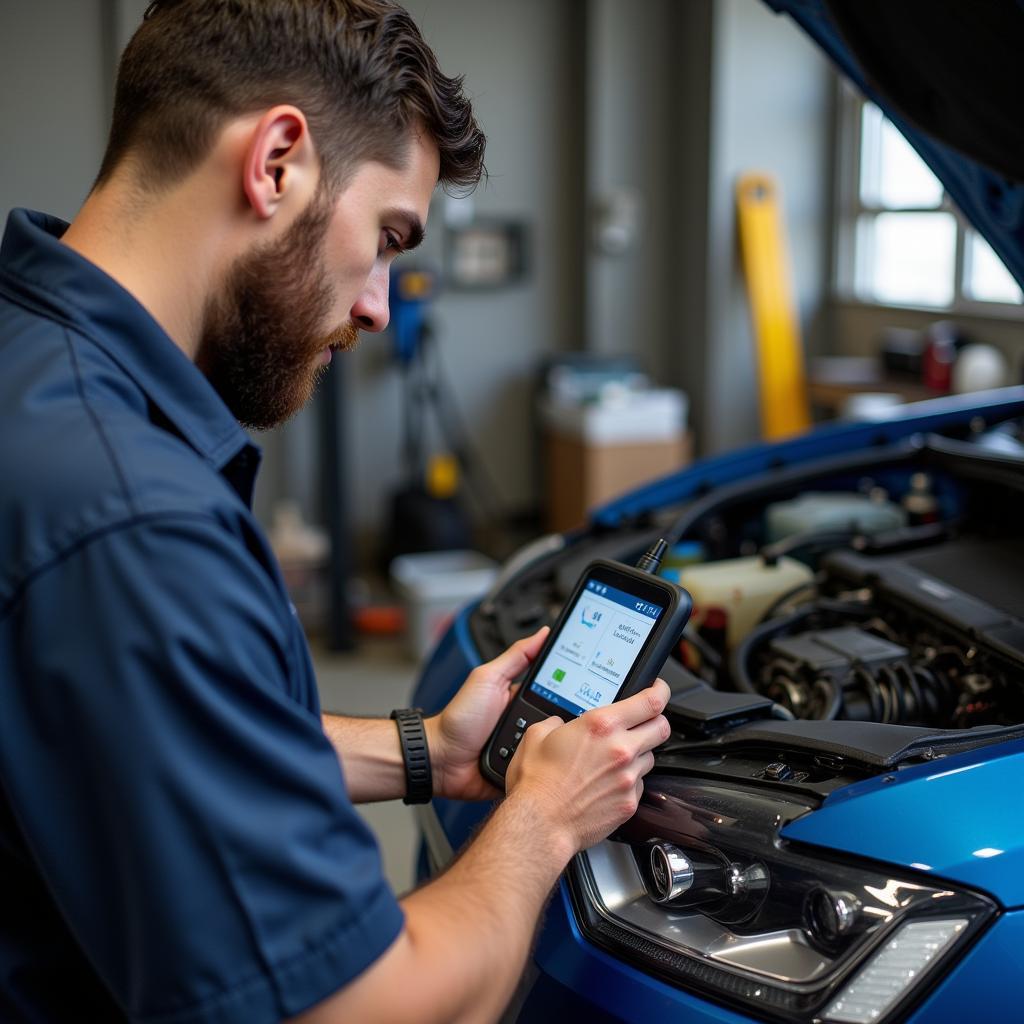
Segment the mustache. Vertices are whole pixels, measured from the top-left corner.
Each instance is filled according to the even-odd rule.
[[[325,339],[324,345],[332,348],[336,348],[342,351],[349,351],[357,345],[359,338],[359,330],[353,323],[349,322],[333,330]]]

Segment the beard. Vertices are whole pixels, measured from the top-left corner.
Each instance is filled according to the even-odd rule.
[[[324,327],[334,300],[323,253],[325,236],[331,216],[331,203],[319,193],[279,240],[257,248],[238,258],[230,269],[222,289],[208,301],[195,362],[242,425],[255,430],[268,430],[288,420],[310,400],[327,369],[321,355],[326,348],[352,349],[358,340],[358,329],[350,322],[327,332]]]

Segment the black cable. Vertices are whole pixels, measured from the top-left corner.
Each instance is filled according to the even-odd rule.
[[[820,584],[818,577],[809,581],[805,581],[786,591],[771,604],[762,615],[758,623],[759,625],[774,617],[779,610],[781,608],[794,597],[805,590],[817,589]]]
[[[723,660],[722,656],[690,623],[683,630],[682,639],[691,644],[697,649],[703,662],[707,661],[716,674],[721,669]]]
[[[794,552],[819,547],[833,548],[845,545],[857,547],[859,541],[863,543],[862,532],[852,523],[849,528],[837,529],[803,531],[762,547],[759,554],[766,566],[775,566],[780,558],[790,555]]]
[[[660,567],[663,558],[668,548],[667,542],[660,537],[650,546],[638,560],[635,567],[640,570],[655,576]]]

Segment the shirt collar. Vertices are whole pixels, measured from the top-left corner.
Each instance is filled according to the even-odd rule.
[[[6,277],[20,292],[49,313],[69,322],[105,351],[139,387],[185,441],[221,472],[246,449],[245,464],[258,463],[259,453],[208,380],[129,291],[96,266],[59,240],[69,225],[64,221],[41,213],[18,209],[11,211],[0,250],[0,278]]]

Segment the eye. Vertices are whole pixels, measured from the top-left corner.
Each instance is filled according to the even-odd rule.
[[[394,232],[384,229],[382,232],[382,237],[381,254],[391,253],[397,255],[403,251],[403,247],[400,238]]]

